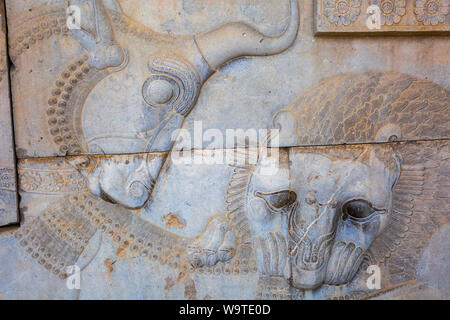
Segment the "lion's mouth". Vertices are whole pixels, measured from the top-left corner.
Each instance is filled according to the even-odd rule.
[[[360,267],[365,255],[365,250],[351,242],[339,242],[334,246],[328,263],[327,272],[325,283],[331,285],[342,285],[348,283],[353,279]]]
[[[290,254],[294,259],[297,268],[309,271],[316,271],[322,268],[325,262],[328,258],[330,254],[330,250],[336,235],[337,229],[337,223],[334,223],[330,232],[321,236],[316,239],[312,240],[308,234],[310,227],[300,226],[295,222],[295,216],[297,207],[296,205],[293,209],[289,219],[289,240]]]
[[[290,250],[291,255],[294,259],[297,268],[310,271],[315,271],[321,269],[328,258],[330,253],[331,246],[335,237],[336,229],[334,231],[321,237],[315,242],[313,242],[302,229],[300,234],[294,230],[290,232]]]

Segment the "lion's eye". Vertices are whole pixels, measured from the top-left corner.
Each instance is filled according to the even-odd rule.
[[[362,222],[369,220],[376,215],[385,213],[385,210],[375,209],[372,204],[367,201],[362,199],[356,200],[351,200],[345,203],[342,207],[342,211],[344,220],[348,218],[354,221]]]
[[[295,192],[288,190],[284,190],[277,192],[270,193],[266,193],[259,191],[255,191],[255,196],[264,200],[267,206],[273,211],[277,212],[292,204],[297,200],[297,196]]]

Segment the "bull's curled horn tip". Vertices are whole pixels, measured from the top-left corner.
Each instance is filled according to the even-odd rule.
[[[269,36],[262,33],[246,23],[240,22],[229,22],[213,30],[200,34],[195,37],[198,46],[210,66],[216,69],[231,60],[243,56],[263,56],[274,55],[282,52],[289,48],[296,39],[299,27],[299,9],[297,0],[290,0],[290,20],[288,25],[284,31],[278,36]]]

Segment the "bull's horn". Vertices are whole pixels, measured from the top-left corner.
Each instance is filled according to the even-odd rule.
[[[278,54],[289,48],[296,38],[299,27],[299,15],[298,0],[290,0],[290,20],[288,25],[284,31],[278,36],[269,36],[264,34],[247,24],[240,22],[230,22],[223,25],[214,30],[203,33],[196,36],[196,42],[204,57],[208,62],[212,68],[216,69],[228,61],[243,56],[264,56]]]

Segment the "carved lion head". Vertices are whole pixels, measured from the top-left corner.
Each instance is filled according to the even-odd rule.
[[[400,173],[400,158],[393,150],[379,147],[370,146],[339,149],[336,155],[331,154],[324,149],[315,150],[293,149],[280,154],[280,169],[276,176],[263,176],[261,169],[256,168],[249,185],[247,206],[248,218],[255,239],[259,269],[262,274],[276,276],[283,276],[289,279],[294,287],[302,289],[315,289],[323,284],[342,285],[352,280],[372,243],[383,231],[391,218],[393,189]]]

